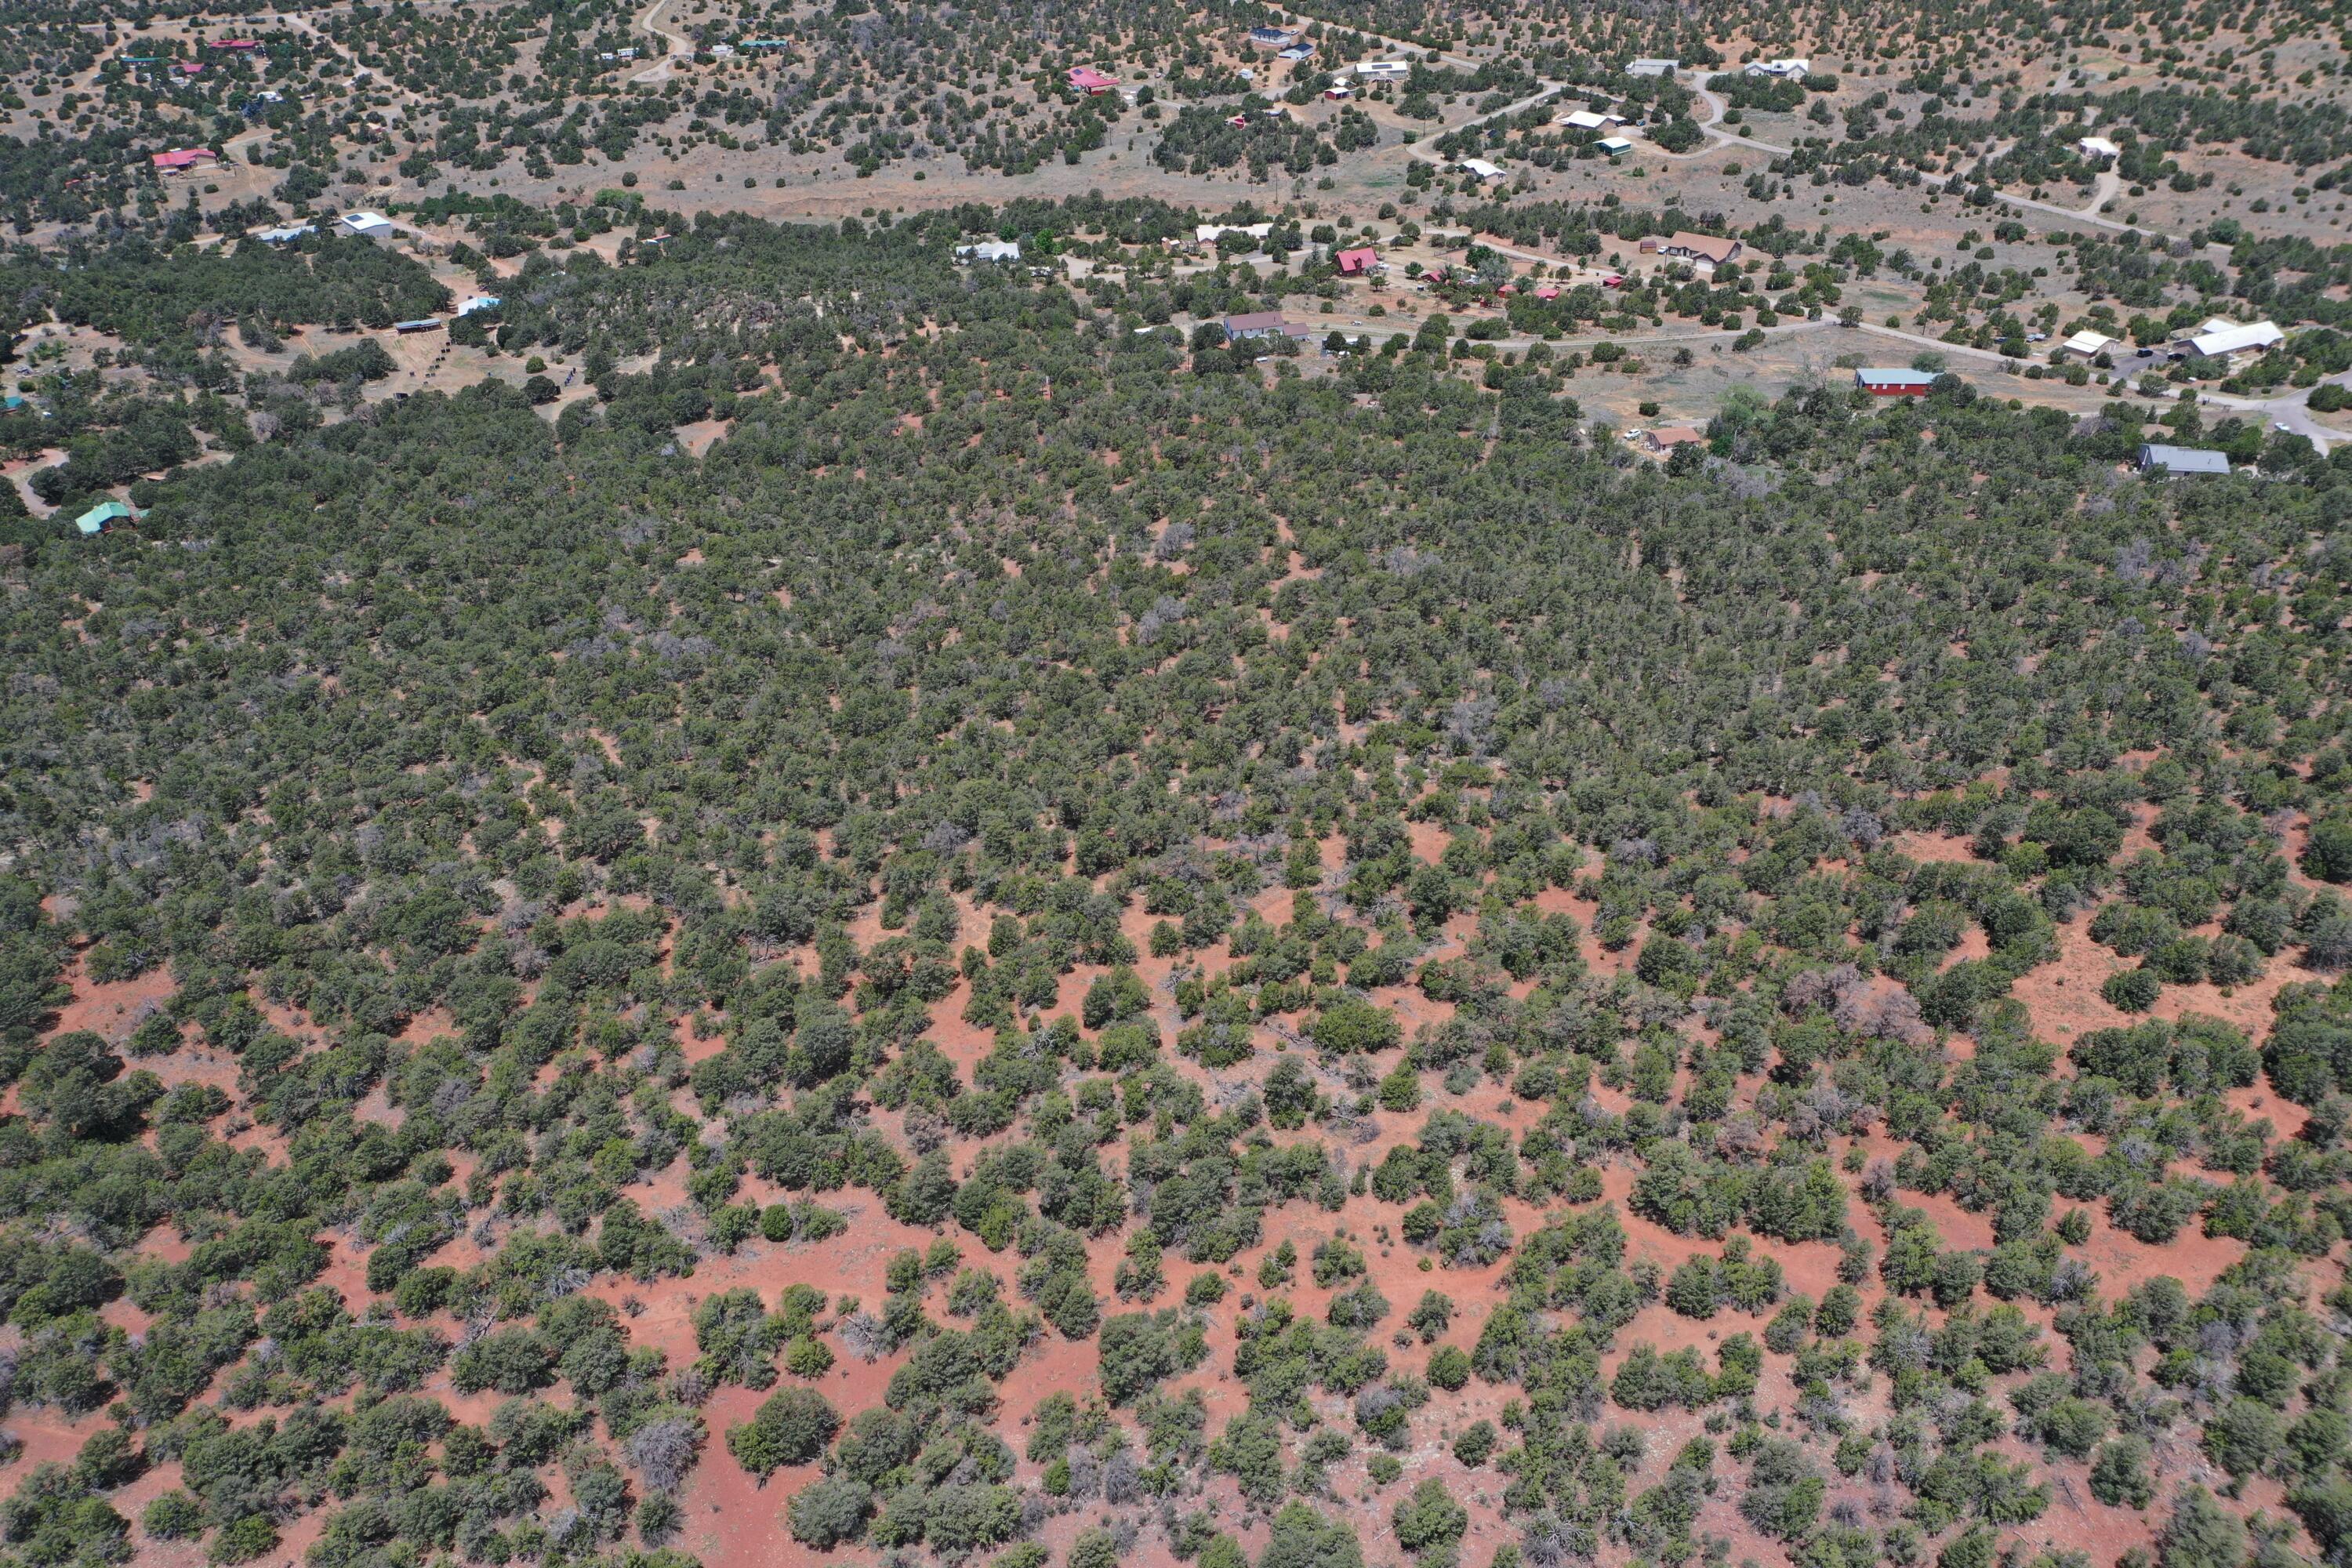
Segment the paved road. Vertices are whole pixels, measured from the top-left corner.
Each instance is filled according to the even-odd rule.
[[[1479,68],[1477,63],[1457,55],[1428,49],[1423,46],[1371,33],[1354,24],[1323,21],[1327,28],[1342,27],[1371,40],[1385,54],[1401,55],[1408,52],[1427,55],[1452,68],[1467,72],[1474,72]],[[1300,29],[1323,19],[1285,11],[1285,25]]]
[[[1686,73],[1693,79],[1685,85],[1708,106],[1708,118],[1700,123],[1700,129],[1717,143],[1738,145],[1776,155],[1789,155],[1794,149],[1764,142],[1723,128],[1721,124],[1728,108],[1722,98],[1702,84],[1703,79],[1696,70]],[[1657,150],[1659,156],[1670,159],[1685,159],[1704,156],[1716,150],[1711,144],[1682,153],[1667,153],[1661,149]]]
[[[1414,142],[1402,145],[1410,157],[1442,166],[1455,161],[1435,152],[1431,144],[1458,131],[1491,121],[1511,118],[1565,91],[1566,84],[1561,82],[1540,83],[1538,92],[1491,111],[1470,113],[1454,123],[1442,125],[1418,135]]]
[[[2121,178],[2111,170],[2102,172],[2091,203],[2080,208],[2069,207],[1998,189],[1994,194],[2004,204],[2043,213],[2116,232],[2140,232],[2138,225],[2104,217],[2101,211],[2122,189]],[[1708,105],[1708,117],[1699,127],[1715,143],[1737,145],[1776,155],[1789,155],[1795,150],[1728,131],[1720,123],[1727,109],[1723,99],[1703,85],[1704,78],[1696,70],[1683,73],[1690,79],[1684,84]],[[1925,183],[1938,189],[1948,188],[1965,177],[1957,173],[1928,176]],[[1677,154],[1654,149],[1658,156],[1671,160],[1697,158],[1714,152],[1713,145]]]
[[[2271,399],[2253,399],[2219,394],[2200,394],[2198,405],[2259,417],[2273,428],[2309,438],[2324,452],[2336,443],[2352,439],[2352,436],[2322,424],[2314,416],[2308,405],[2312,388],[2295,389]],[[2341,385],[2352,384],[2352,372],[2325,378],[2326,382]]]
[[[674,62],[681,57],[691,58],[693,45],[686,36],[660,25],[658,19],[670,0],[652,0],[652,4],[636,21],[636,28],[646,34],[664,39],[669,44],[669,52],[654,64],[636,72],[628,79],[632,85],[656,85],[669,80]]]

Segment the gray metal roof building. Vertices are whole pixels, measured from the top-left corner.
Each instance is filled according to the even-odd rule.
[[[2141,446],[2137,466],[2142,473],[2159,471],[2168,475],[2190,474],[2229,474],[2230,467],[2227,454],[2216,450],[2190,448],[2161,444],[2149,443]]]

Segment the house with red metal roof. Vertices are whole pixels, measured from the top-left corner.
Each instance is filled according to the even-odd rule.
[[[1091,97],[1118,88],[1118,79],[1090,67],[1076,67],[1068,71],[1066,79],[1071,87]]]
[[[172,150],[152,155],[151,162],[159,172],[183,172],[216,162],[218,154],[209,148],[190,148]]]
[[[1381,268],[1381,264],[1376,249],[1370,247],[1362,247],[1339,251],[1335,258],[1338,269],[1342,276],[1358,276],[1368,275]]]

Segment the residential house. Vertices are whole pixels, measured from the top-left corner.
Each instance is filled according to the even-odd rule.
[[[366,210],[360,210],[342,215],[337,221],[347,234],[372,240],[389,238],[394,232],[394,226],[384,215]]]
[[[213,49],[239,52],[248,52],[261,48],[260,41],[256,38],[223,38],[211,42],[208,47]]]
[[[219,155],[212,149],[200,147],[172,150],[152,155],[151,163],[159,173],[172,173],[189,172],[199,168],[209,167],[217,163]]]
[[[439,318],[428,317],[398,321],[394,324],[394,330],[397,335],[411,335],[423,332],[440,330],[444,324]]]
[[[481,295],[470,297],[459,303],[456,310],[456,316],[462,318],[480,312],[498,309],[501,303],[501,297]]]
[[[2107,352],[2117,345],[2121,340],[2087,328],[2072,334],[2059,344],[2059,353],[2073,355],[2087,361]]]
[[[1411,69],[1410,62],[1400,60],[1361,62],[1351,68],[1359,79],[1370,81],[1402,81],[1409,77]]]
[[[1213,247],[1226,234],[1237,234],[1262,240],[1270,236],[1273,226],[1271,221],[1251,225],[1227,225],[1207,224],[1196,226],[1194,238],[1196,245]]]
[[[110,500],[91,507],[74,521],[79,535],[90,537],[103,533],[118,523],[136,523],[142,514],[124,501]]]
[[[1021,260],[1022,251],[1019,243],[999,239],[989,239],[956,247],[955,253],[956,260],[965,264],[986,263],[1015,263]]]
[[[1809,73],[1810,61],[1800,58],[1783,58],[1771,59],[1749,61],[1743,67],[1744,74],[1750,78],[1766,78],[1789,80],[1801,79]]]
[[[317,232],[315,224],[300,224],[275,226],[255,231],[251,237],[274,247],[290,244]]]
[[[1680,231],[1669,236],[1643,237],[1637,247],[1640,254],[1651,254],[1688,260],[1712,268],[1720,268],[1737,260],[1744,252],[1743,243],[1733,237],[1710,236],[1689,231]]]
[[[733,58],[737,51],[732,44],[719,43],[709,47],[709,51],[715,59],[725,59]]]
[[[2227,475],[2230,471],[2229,457],[2221,451],[2183,447],[2149,442],[2140,447],[2137,467],[2142,474],[2169,477],[2183,475]]]
[[[1913,369],[1862,368],[1854,372],[1856,387],[1875,396],[1923,396],[1931,390],[1937,373]]]
[[[2192,367],[2227,369],[2242,359],[2254,358],[2283,342],[2285,334],[2273,322],[2266,320],[2250,323],[2236,323],[2219,317],[2210,318],[2191,332],[2177,334],[2172,343],[2174,355],[2189,363]]]
[[[1119,85],[1117,79],[1091,67],[1071,68],[1066,76],[1068,86],[1089,96],[1097,96],[1114,89]]]
[[[1460,160],[1455,166],[1459,172],[1468,174],[1480,183],[1488,183],[1505,178],[1507,173],[1503,167],[1485,159],[1473,157]]]
[[[2090,135],[2080,138],[2075,144],[2076,151],[2084,157],[2101,163],[2112,162],[2120,155],[2121,148],[2116,142],[2101,136]]]
[[[1368,276],[1383,268],[1376,248],[1370,247],[1360,247],[1339,251],[1334,258],[1339,274],[1344,277]]]
[[[1662,58],[1639,58],[1629,62],[1624,68],[1628,76],[1654,79],[1670,77],[1681,68],[1679,59]]]
[[[1303,341],[1313,336],[1311,329],[1304,325],[1291,322],[1280,311],[1259,311],[1226,316],[1223,323],[1228,341],[1237,342],[1283,336]]]
[[[1601,139],[1595,145],[1605,154],[1613,158],[1633,150],[1634,142],[1622,136],[1611,136]]]
[[[1282,27],[1267,26],[1252,28],[1248,37],[1253,44],[1266,47],[1278,47],[1289,45],[1293,40],[1294,35]]]
[[[1299,42],[1279,51],[1276,58],[1285,60],[1295,62],[1306,60],[1316,53],[1315,46],[1310,43]]]
[[[1353,89],[1344,85],[1336,84],[1326,89],[1321,95],[1326,101],[1338,101],[1350,100],[1353,96]]]
[[[1592,131],[1603,131],[1626,124],[1625,117],[1585,109],[1574,110],[1561,115],[1555,121],[1555,124],[1568,128]]]
[[[1703,431],[1692,426],[1667,426],[1645,430],[1641,437],[1642,445],[1652,456],[1666,456],[1678,447],[1703,444],[1708,439]]]

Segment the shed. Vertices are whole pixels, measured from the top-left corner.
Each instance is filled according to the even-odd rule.
[[[2167,477],[2180,475],[2227,475],[2230,470],[2228,456],[2221,451],[2184,447],[2147,442],[2140,447],[2137,466],[2141,474],[2160,474]]]
[[[1621,136],[1612,136],[1601,139],[1596,144],[1599,149],[1612,158],[1633,150],[1634,144],[1632,141]]]
[[[75,526],[81,535],[87,537],[99,535],[118,523],[135,523],[142,515],[126,502],[110,500],[93,506],[75,520]]]
[[[1874,395],[1886,396],[1922,395],[1930,391],[1936,379],[1936,373],[1912,369],[1861,368],[1854,372],[1856,386]]]
[[[394,331],[399,335],[410,335],[441,329],[445,323],[437,317],[428,317],[398,321],[394,324]]]

